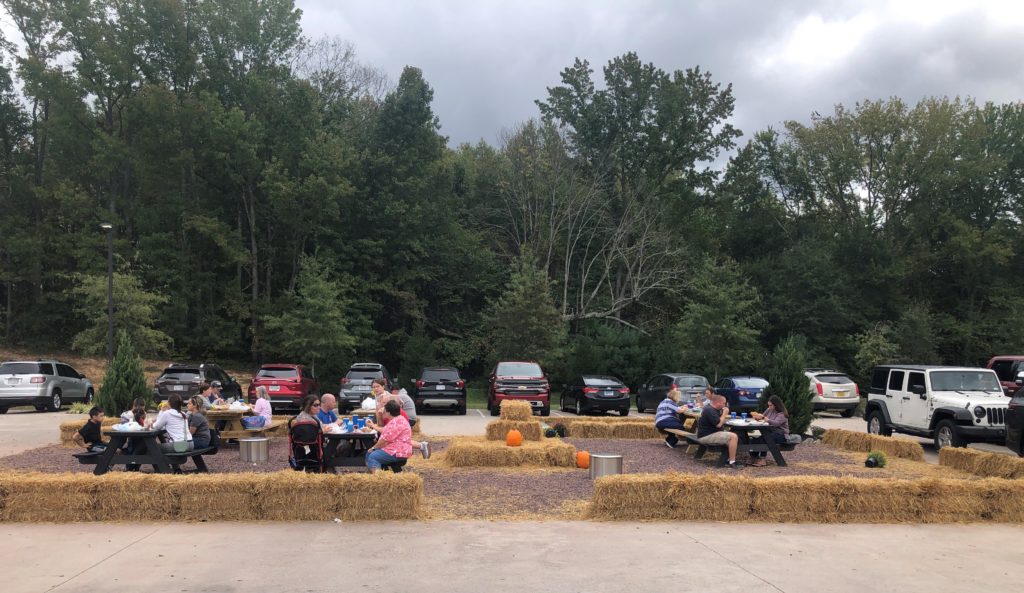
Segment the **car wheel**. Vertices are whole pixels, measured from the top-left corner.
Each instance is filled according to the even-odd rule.
[[[579,397],[577,397],[575,401],[575,406],[574,410],[576,415],[578,416],[582,416],[583,412],[581,402]]]
[[[626,408],[619,410],[619,414],[624,417],[629,415],[629,408]]]
[[[466,404],[462,404],[458,406],[457,413],[459,415],[466,415],[467,412],[467,408]]]
[[[853,416],[854,415],[855,409],[851,408],[849,409],[843,410],[840,415],[844,418],[849,418]]]
[[[868,433],[883,436],[891,436],[893,430],[885,423],[884,418],[880,410],[873,410],[868,414],[867,421],[867,429]]]
[[[47,407],[50,411],[59,411],[62,406],[62,398],[60,390],[54,390],[51,396],[51,399]]]
[[[946,419],[939,422],[936,426],[934,438],[934,443],[936,450],[940,450],[944,447],[956,447],[958,448],[966,446],[966,442],[958,433],[955,423],[952,420]]]
[[[559,410],[563,412],[567,411],[566,410],[564,400],[564,394],[560,396],[559,403]]]
[[[645,409],[643,405],[642,406],[642,401],[638,394],[636,402],[638,413],[644,413]]]
[[[540,415],[543,416],[550,416],[550,405],[546,406],[544,406],[541,410]]]
[[[91,388],[87,390],[85,398],[85,403],[90,405],[93,401],[94,397],[94,392],[92,388]]]
[[[0,406],[0,414],[6,414],[9,408]]]
[[[489,411],[491,416],[498,416],[500,412],[500,403],[496,402],[493,406],[489,406]]]

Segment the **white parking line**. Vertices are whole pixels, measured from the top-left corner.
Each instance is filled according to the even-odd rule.
[[[485,418],[484,414],[483,413],[480,409],[476,409],[477,413],[479,414],[481,418]]]

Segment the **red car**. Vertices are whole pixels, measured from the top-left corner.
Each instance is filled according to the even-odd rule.
[[[1020,387],[1016,382],[1019,375],[1024,372],[1024,355],[1000,355],[990,359],[987,364],[987,368],[994,370],[997,374],[1004,392],[1007,396],[1012,397]]]
[[[268,391],[272,408],[276,413],[279,409],[298,410],[302,399],[307,395],[320,395],[320,388],[311,371],[303,365],[287,364],[267,364],[262,366],[253,378],[248,389],[248,398],[250,403],[254,403],[256,398],[256,388],[263,385]]]
[[[535,413],[539,412],[543,416],[548,416],[550,412],[550,387],[548,379],[539,364],[535,362],[522,362],[504,361],[497,364],[489,379],[488,402],[488,407],[492,416],[499,415],[501,401],[508,399],[526,401],[530,403]]]

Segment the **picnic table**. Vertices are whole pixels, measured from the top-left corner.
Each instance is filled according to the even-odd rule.
[[[76,454],[79,461],[84,464],[90,464],[95,463],[94,475],[102,475],[109,471],[111,465],[123,464],[134,465],[152,465],[155,473],[168,473],[172,471],[171,462],[160,448],[160,438],[167,433],[164,429],[158,430],[146,430],[128,431],[104,430],[103,434],[110,438],[103,452],[90,454]],[[134,439],[134,450],[144,450],[144,453],[127,453],[124,449],[128,443],[128,439]]]
[[[774,438],[770,438],[770,425],[766,422],[735,420],[725,422],[732,432],[736,433],[739,440],[737,455],[741,452],[769,452],[778,466],[785,467],[787,464],[781,452],[781,448]],[[759,431],[758,436],[750,435],[752,431]]]
[[[263,428],[253,429],[248,429],[242,424],[241,419],[246,416],[250,416],[255,415],[250,407],[244,410],[225,408],[218,408],[214,407],[205,411],[206,418],[211,425],[223,422],[223,427],[219,429],[220,433],[222,439],[233,439],[246,438],[254,436],[265,436],[264,432],[266,428],[270,428],[269,425]]]
[[[333,433],[325,432],[323,435],[326,442],[324,447],[323,456],[325,468],[346,467],[365,467],[365,456],[370,447],[376,442],[377,436],[375,432],[349,432]],[[351,448],[345,448],[344,454],[340,454],[341,446],[346,443],[350,444]]]

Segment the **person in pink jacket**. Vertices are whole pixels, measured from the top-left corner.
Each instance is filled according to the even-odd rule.
[[[269,399],[269,395],[265,387],[261,386],[256,387],[257,399],[253,407],[254,415],[242,418],[243,425],[247,428],[261,428],[270,426],[272,418],[272,409]]]

